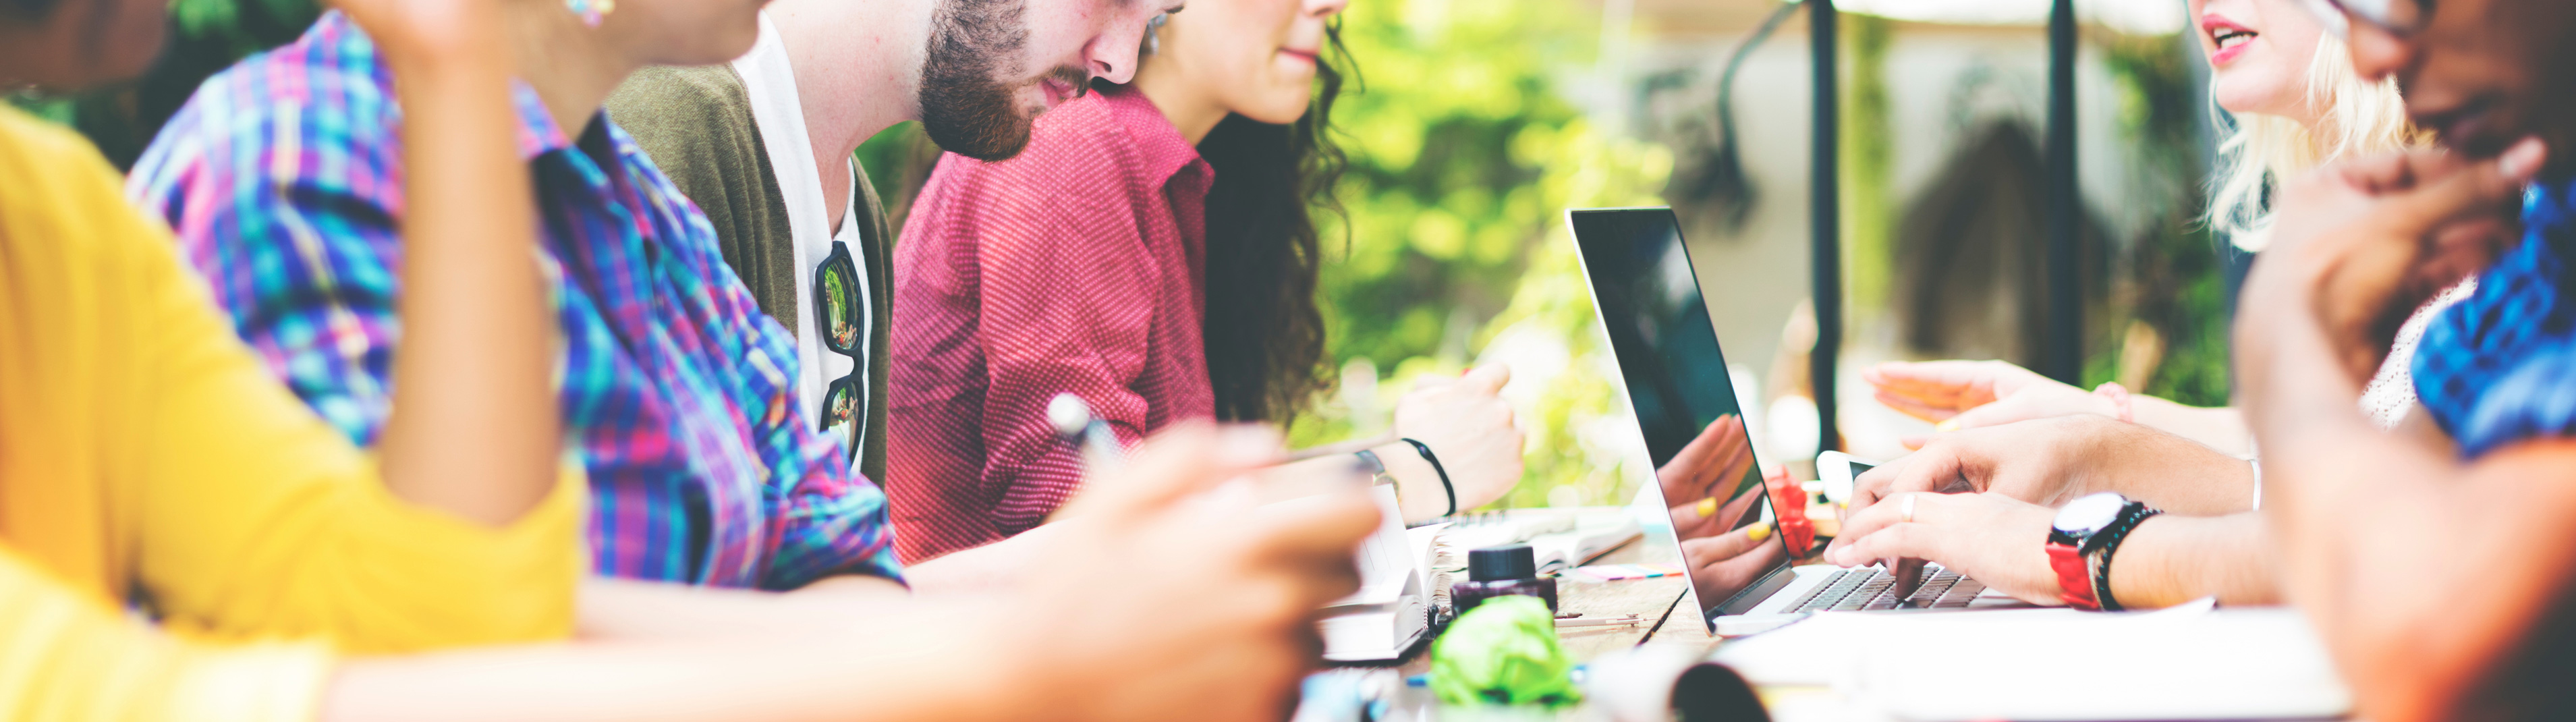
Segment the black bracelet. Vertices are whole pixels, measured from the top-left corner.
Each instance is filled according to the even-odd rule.
[[[2125,611],[2112,595],[2110,577],[2113,554],[2129,534],[2146,520],[2163,512],[2139,502],[2134,501],[2125,507],[2115,521],[2087,542],[2094,547],[2090,555],[2095,599],[2103,611]]]
[[[1400,439],[1413,446],[1421,457],[1431,465],[1439,476],[1448,499],[1448,511],[1441,516],[1450,516],[1457,513],[1457,500],[1454,487],[1439,459],[1425,443],[1411,438]]]

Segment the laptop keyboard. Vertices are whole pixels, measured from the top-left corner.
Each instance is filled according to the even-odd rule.
[[[1965,608],[1986,588],[1983,584],[1945,569],[1925,568],[1923,584],[1912,595],[1899,599],[1895,594],[1893,576],[1883,567],[1840,570],[1790,605],[1789,612],[1872,610],[1939,608]]]

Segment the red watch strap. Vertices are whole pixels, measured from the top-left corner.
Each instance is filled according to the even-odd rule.
[[[2050,543],[2045,547],[2061,587],[2061,600],[2073,608],[2091,611],[2101,608],[2094,594],[2089,568],[2082,552],[2078,548],[2060,543]]]

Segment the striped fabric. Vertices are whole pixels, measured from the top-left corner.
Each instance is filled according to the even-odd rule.
[[[1009,161],[986,163],[951,154],[943,158],[916,203],[895,250],[895,312],[889,399],[890,474],[903,480],[893,499],[902,555],[912,563],[1007,537],[1036,526],[1080,487],[1079,464],[1045,422],[1044,408],[1056,393],[1076,393],[1129,444],[1173,421],[1213,416],[1213,396],[1204,355],[1204,206],[1214,171],[1146,97],[1120,87],[1065,103],[1040,117],[1026,151]]]
[[[720,257],[710,225],[622,131],[595,115],[577,143],[563,134],[532,89],[518,87],[522,151],[531,161],[545,237],[540,264],[554,284],[562,337],[561,402],[568,442],[584,458],[594,493],[590,534],[598,572],[620,577],[785,590],[834,573],[863,573],[899,578],[884,495],[868,480],[851,476],[838,440],[816,434],[794,409],[794,338],[763,314]],[[166,127],[132,172],[128,194],[166,218],[241,334],[285,382],[330,422],[360,444],[373,444],[389,409],[401,200],[399,122],[389,74],[364,34],[334,11],[294,44],[252,58],[210,79]]]

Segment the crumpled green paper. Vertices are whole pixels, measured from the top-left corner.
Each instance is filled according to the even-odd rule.
[[[1433,645],[1429,685],[1443,704],[1565,705],[1582,699],[1570,676],[1573,664],[1559,645],[1552,611],[1537,597],[1513,595],[1488,599],[1457,619]]]

